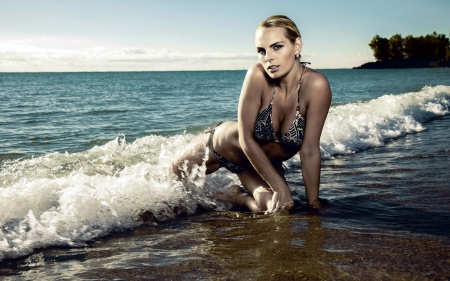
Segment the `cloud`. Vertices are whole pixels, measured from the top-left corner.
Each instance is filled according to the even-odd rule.
[[[82,39],[47,37],[37,37],[32,39],[14,40],[0,40],[0,71],[4,72],[65,71],[135,71],[158,70],[204,70],[225,69],[246,69],[258,61],[256,53],[207,52],[195,53],[186,53],[174,52],[168,49],[152,50],[136,47],[117,48],[98,45],[96,46],[91,42]],[[308,54],[302,53],[303,58],[312,57],[316,54]]]
[[[139,48],[135,48],[129,47],[131,48],[126,48],[122,51],[126,54],[137,54],[139,55],[148,53],[144,50]]]
[[[186,70],[193,69],[217,69],[238,69],[249,66],[257,61],[257,56],[253,53],[222,53],[218,52],[184,53],[173,52],[167,49],[156,51],[133,47],[118,49],[110,48],[103,46],[88,47],[82,46],[69,48],[66,43],[61,47],[53,47],[48,41],[57,42],[58,38],[41,38],[37,40],[12,40],[0,42],[0,71],[84,71],[137,70],[169,70],[182,69]]]

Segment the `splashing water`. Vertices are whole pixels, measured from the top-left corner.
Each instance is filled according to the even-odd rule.
[[[124,137],[116,139],[104,145],[85,152],[69,154],[52,153],[38,158],[6,162],[1,170],[0,197],[0,259],[25,255],[34,249],[54,245],[79,246],[90,240],[114,232],[137,227],[145,220],[160,221],[170,219],[182,213],[193,214],[199,205],[209,209],[224,209],[227,204],[214,201],[208,194],[215,186],[228,184],[217,176],[211,178],[209,185],[205,185],[205,165],[196,168],[184,182],[175,181],[171,168],[171,159],[175,159],[181,152],[180,147],[185,147],[194,136],[190,134],[166,138],[158,136],[147,136],[127,145]]]
[[[321,147],[323,156],[329,158],[335,155],[352,153],[374,147],[383,145],[385,141],[410,133],[415,133],[425,130],[423,123],[442,116],[449,114],[450,100],[450,86],[436,86],[434,87],[424,87],[421,91],[396,95],[387,95],[365,102],[355,102],[336,106],[331,108],[324,127],[321,139]]]
[[[238,182],[237,177],[222,169],[211,175],[205,176],[205,165],[198,167],[182,182],[176,180],[171,170],[171,161],[177,158],[197,135],[185,134],[169,137],[151,135],[127,144],[124,136],[86,151],[74,153],[52,153],[36,158],[5,161],[0,171],[0,259],[13,258],[29,254],[35,249],[51,246],[81,246],[86,242],[115,232],[134,228],[146,221],[157,222],[173,218],[181,214],[192,214],[200,207],[212,210],[225,210],[230,208],[229,204],[215,200],[211,194],[225,186]],[[336,155],[352,153],[384,144],[387,140],[407,134],[425,130],[424,122],[449,114],[450,86],[425,87],[419,92],[383,96],[366,102],[355,102],[331,107],[321,138],[322,157],[330,158]]]

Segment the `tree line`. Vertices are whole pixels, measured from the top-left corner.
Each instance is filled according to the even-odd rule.
[[[434,31],[432,34],[428,34],[424,36],[416,37],[409,35],[404,38],[399,34],[393,35],[389,39],[383,38],[377,35],[372,39],[369,45],[373,51],[375,58],[379,61],[396,60],[418,58],[431,58],[442,61],[450,61],[450,46],[449,39],[443,34],[438,34]]]

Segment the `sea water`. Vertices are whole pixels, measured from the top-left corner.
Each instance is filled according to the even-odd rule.
[[[212,175],[204,176],[204,166],[182,183],[174,179],[169,165],[189,144],[194,138],[221,120],[236,120],[237,105],[245,71],[200,71],[196,72],[119,72],[97,73],[0,73],[0,135],[2,142],[0,153],[0,260],[23,257],[39,249],[57,246],[80,247],[98,238],[140,227],[144,223],[156,223],[173,220],[182,215],[191,215],[200,211],[228,211],[232,205],[214,199],[213,193],[228,185],[239,182],[236,177],[223,169]],[[414,220],[415,209],[426,209],[436,198],[427,199],[426,193],[442,192],[441,198],[448,198],[448,186],[445,180],[432,182],[411,181],[411,170],[414,175],[428,158],[435,158],[426,164],[432,169],[443,171],[449,156],[448,131],[450,104],[450,69],[432,69],[373,70],[327,69],[320,70],[329,80],[333,95],[332,105],[325,124],[320,143],[323,162],[321,194],[331,219],[327,224],[331,228],[369,227],[379,224],[378,202],[366,201],[374,196],[384,196],[383,205],[396,204],[392,197],[409,200],[411,210],[402,209],[393,216],[383,212],[389,229],[411,229],[410,224],[397,220],[399,213],[403,220]],[[305,206],[299,156],[284,163],[288,167],[287,178],[297,206]],[[421,135],[437,139],[425,145],[429,151],[418,155],[411,152],[410,145],[422,142]],[[446,224],[434,228],[424,222],[421,232],[447,237]],[[447,200],[442,200],[435,216],[447,219],[450,206]],[[413,186],[413,194],[394,187],[392,176],[394,172],[404,186]],[[359,189],[351,184],[366,176],[367,183],[358,182]],[[388,161],[393,158],[401,163],[399,168]],[[359,220],[360,213],[365,213],[369,219]],[[358,203],[364,201],[370,204],[364,207]]]

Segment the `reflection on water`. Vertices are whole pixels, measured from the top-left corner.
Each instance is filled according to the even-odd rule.
[[[326,200],[325,209],[317,214],[308,214],[304,207],[305,202],[297,164],[291,163],[287,179],[294,188],[293,192],[298,208],[291,214],[266,216],[232,211],[226,212],[208,212],[187,217],[182,217],[157,225],[148,224],[131,231],[117,234],[91,242],[84,247],[44,249],[22,259],[5,260],[0,263],[0,275],[3,280],[16,280],[20,277],[26,280],[55,279],[115,279],[198,280],[386,280],[450,280],[449,191],[449,172],[447,168],[450,157],[447,134],[450,118],[446,117],[428,125],[427,133],[406,136],[388,143],[385,148],[377,148],[356,154],[324,161],[321,194]],[[396,153],[400,149],[406,150],[401,154]]]
[[[321,216],[308,216],[277,215],[252,219],[244,219],[233,222],[231,227],[224,227],[223,224],[230,224],[230,221],[217,220],[209,224],[217,229],[208,238],[214,245],[210,251],[224,268],[234,273],[238,276],[246,276],[250,279],[288,280],[300,278],[316,278],[325,279],[336,274],[335,270],[328,264],[325,254],[321,249],[327,231],[321,227]]]
[[[50,277],[55,280],[80,278],[85,279],[124,279],[143,278],[159,280],[353,280],[370,280],[381,279],[396,280],[429,279],[450,279],[450,242],[432,237],[377,228],[343,228],[332,220],[317,214],[258,215],[238,212],[217,212],[202,214],[160,225],[146,225],[131,232],[118,234],[108,238],[99,240],[86,247],[69,249],[61,248],[43,250],[24,259],[4,262],[0,273],[4,280],[16,280],[18,275],[26,279],[45,279]]]

